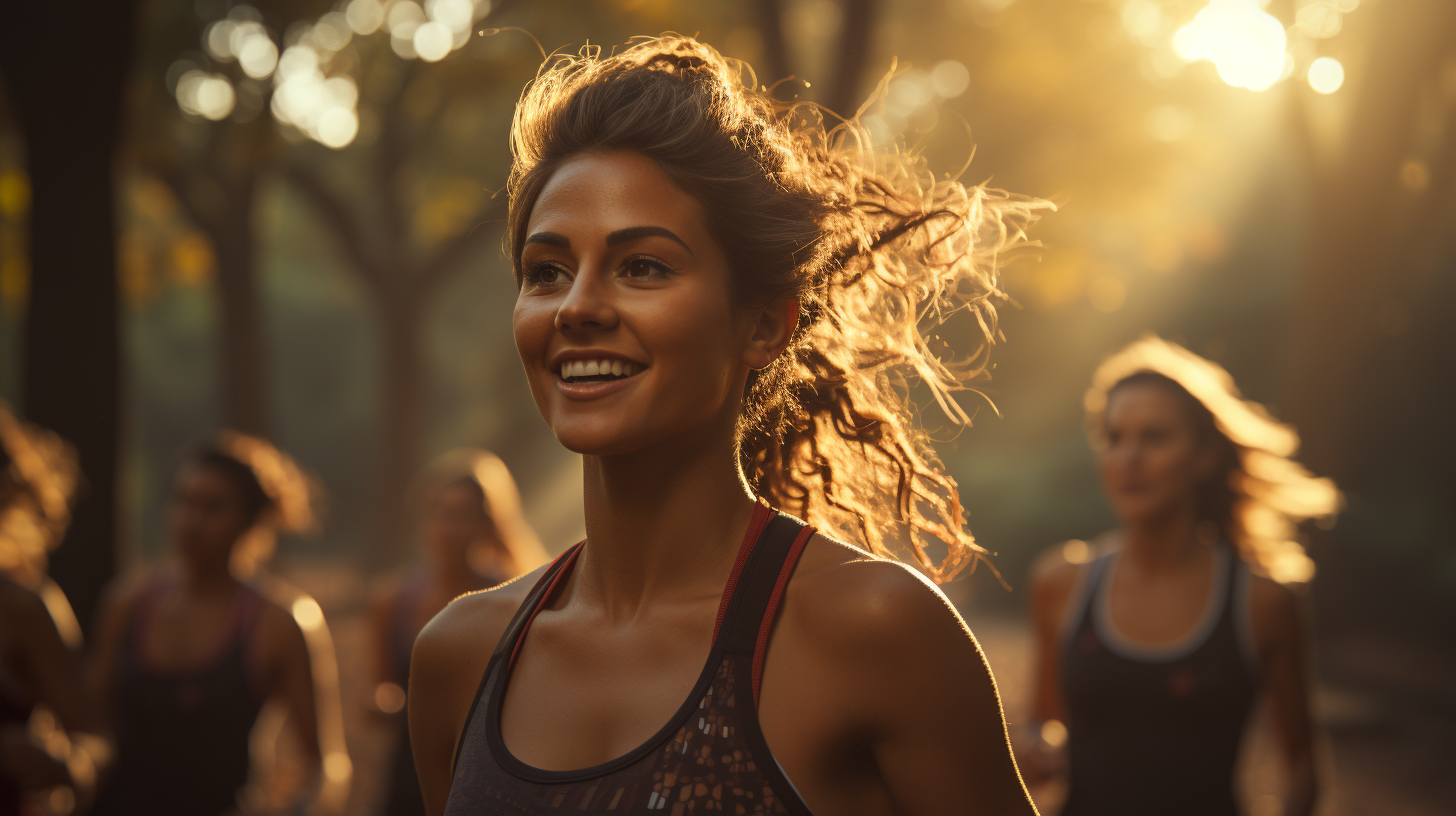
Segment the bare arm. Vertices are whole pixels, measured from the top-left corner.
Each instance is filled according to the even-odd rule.
[[[524,578],[498,588],[459,597],[428,623],[416,640],[411,661],[408,713],[411,743],[427,814],[443,814],[451,785],[455,751],[480,682],[496,644],[541,570],[537,570]]]
[[[1287,589],[1272,581],[1256,578],[1253,595],[1254,628],[1264,672],[1264,686],[1272,720],[1289,775],[1284,804],[1285,816],[1308,816],[1314,809],[1318,791],[1318,782],[1314,756],[1314,726],[1310,708],[1310,683],[1304,626],[1297,598]]]
[[[34,743],[23,727],[4,733],[0,761],[24,787],[39,788],[69,783],[84,804],[95,790],[98,774],[108,763],[112,749],[96,706],[83,681],[76,656],[64,642],[42,598],[16,585],[3,586],[3,611],[8,629],[13,628],[16,677],[32,699],[47,706],[57,716],[67,738],[44,749]]]
[[[920,575],[899,564],[875,560],[862,560],[827,569],[791,583],[778,633],[771,642],[759,715],[771,748],[777,743],[796,757],[842,755],[836,764],[853,761],[838,745],[866,752],[888,795],[887,803],[845,800],[846,781],[826,777],[803,765],[801,792],[812,808],[837,812],[873,812],[880,807],[902,813],[1010,814],[1035,812],[1013,760],[996,683],[976,641],[949,601]],[[820,747],[806,755],[796,748],[805,733],[819,733]]]

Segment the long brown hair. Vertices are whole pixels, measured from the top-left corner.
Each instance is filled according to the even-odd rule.
[[[588,151],[628,151],[647,156],[701,205],[708,228],[731,265],[735,300],[753,307],[797,297],[801,316],[788,351],[750,378],[737,433],[738,457],[750,487],[772,504],[888,557],[904,557],[936,580],[948,580],[983,553],[966,529],[957,488],[915,421],[908,387],[922,382],[953,422],[970,421],[951,394],[985,369],[985,350],[996,336],[997,271],[1005,252],[1027,244],[1024,229],[1048,203],[933,176],[919,157],[906,152],[877,153],[855,119],[826,128],[823,111],[808,103],[784,103],[758,84],[751,68],[690,37],[641,38],[608,56],[597,47],[549,58],[517,106],[511,136],[509,241],[518,282],[527,219],[542,188],[565,159]],[[945,359],[929,348],[933,329],[959,310],[969,311],[982,341],[968,359]],[[926,551],[932,539],[948,548],[941,560]]]
[[[1314,576],[1314,565],[1299,540],[1297,524],[1309,518],[1332,518],[1342,505],[1342,496],[1330,479],[1314,477],[1292,458],[1300,443],[1295,429],[1272,418],[1262,405],[1243,399],[1227,370],[1173,343],[1149,334],[1111,356],[1099,366],[1084,400],[1088,416],[1088,428],[1095,445],[1103,443],[1105,409],[1111,396],[1119,389],[1137,383],[1153,383],[1167,388],[1182,400],[1198,434],[1216,449],[1218,465],[1196,491],[1200,520],[1214,524],[1223,538],[1233,544],[1244,559],[1276,580],[1287,583],[1306,582]]]
[[[417,498],[422,500],[453,484],[466,484],[479,494],[486,517],[495,528],[504,551],[497,554],[510,579],[531,571],[548,560],[548,556],[534,530],[526,519],[517,485],[505,463],[492,452],[474,448],[461,448],[446,452],[430,463],[423,472],[416,487]]]

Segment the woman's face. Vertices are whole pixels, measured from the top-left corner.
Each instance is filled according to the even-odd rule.
[[[1115,511],[1124,522],[1148,520],[1181,511],[1193,504],[1198,485],[1211,473],[1213,461],[1212,449],[1200,440],[1184,406],[1168,386],[1152,383],[1132,383],[1113,390],[1104,415],[1106,447],[1099,453],[1099,468],[1103,483]]]
[[[515,339],[537,407],[564,447],[579,453],[602,456],[631,452],[713,427],[731,429],[738,413],[749,369],[766,366],[787,343],[786,315],[734,308],[730,296],[730,269],[726,258],[709,234],[696,201],[667,178],[653,161],[636,153],[584,153],[565,162],[546,183],[528,219],[521,261],[522,282],[513,318]]]
[[[472,546],[482,543],[502,547],[496,528],[487,515],[480,492],[466,485],[450,484],[439,490],[427,507],[424,519],[423,530],[427,546],[436,557],[448,563],[459,563],[468,558]]]
[[[235,542],[252,526],[236,484],[227,475],[216,468],[203,465],[191,465],[184,468],[178,477],[170,513],[170,524],[173,541],[182,557],[191,564],[207,568],[227,568]]]

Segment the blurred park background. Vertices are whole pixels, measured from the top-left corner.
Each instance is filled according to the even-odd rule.
[[[534,0],[110,0],[105,4],[5,3],[0,47],[0,397],[77,444],[88,485],[52,571],[88,623],[105,580],[165,554],[164,502],[183,454],[224,426],[268,436],[319,477],[330,497],[323,531],[284,542],[273,567],[316,594],[336,631],[348,698],[351,660],[363,663],[362,607],[370,579],[412,557],[409,482],[429,456],[466,444],[496,450],[520,480],[528,515],[553,553],[581,535],[579,466],[540,423],[520,372],[508,325],[515,291],[501,247],[512,106],[546,52],[672,30],[695,34],[754,67],[764,85],[792,75],[778,90],[851,116],[878,89],[862,119],[878,143],[919,149],[935,173],[965,171],[964,178],[1054,200],[1061,208],[1036,228],[1042,252],[1011,267],[993,376],[964,400],[975,426],[936,431],[979,535],[1011,589],[981,571],[946,588],[983,639],[1014,719],[1024,715],[1026,571],[1041,549],[1111,527],[1082,426],[1082,394],[1099,359],[1150,330],[1224,364],[1249,395],[1301,430],[1304,462],[1345,489],[1348,509],[1331,528],[1308,530],[1318,574],[1308,590],[1330,747],[1329,813],[1456,811],[1456,386],[1456,4],[1445,0]],[[361,724],[350,733],[359,768],[383,745]],[[1249,770],[1253,812],[1267,805],[1258,766]],[[371,779],[357,773],[356,805],[367,810]]]

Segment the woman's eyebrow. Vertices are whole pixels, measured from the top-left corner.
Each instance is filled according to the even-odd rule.
[[[564,236],[557,233],[545,231],[534,233],[526,238],[523,245],[527,245],[535,243],[539,243],[561,248],[570,249],[570,240]]]
[[[637,226],[618,230],[611,233],[606,237],[606,242],[609,246],[650,236],[657,236],[667,238],[681,244],[690,254],[694,254],[690,247],[678,236],[666,228],[654,226]]]

